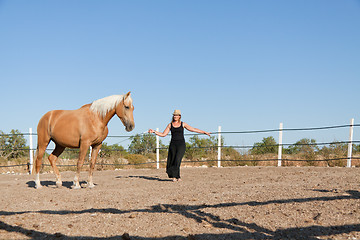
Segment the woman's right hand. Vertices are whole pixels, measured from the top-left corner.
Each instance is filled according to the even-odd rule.
[[[149,133],[153,133],[156,132],[152,129],[149,129],[148,132]]]

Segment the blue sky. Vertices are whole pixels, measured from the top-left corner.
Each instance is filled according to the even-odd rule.
[[[240,131],[278,128],[280,122],[284,122],[284,128],[314,127],[347,124],[353,117],[359,123],[360,51],[360,1],[344,0],[287,1],[283,0],[229,1],[200,0],[164,1],[157,0],[113,1],[8,1],[0,0],[0,53],[1,107],[0,130],[7,132],[14,128],[26,133],[31,126],[35,131],[39,118],[51,109],[75,109],[102,97],[131,91],[134,100],[136,129],[131,133],[126,133],[119,119],[114,118],[109,125],[110,135],[130,135],[143,132],[150,128],[164,129],[174,109],[182,109],[183,120],[192,126],[205,130],[215,132],[220,124],[223,131]],[[311,137],[319,141],[348,140],[348,128],[333,132],[295,133],[284,135],[284,142],[291,143],[303,137]],[[232,145],[251,144],[267,135],[224,135],[226,143]],[[360,139],[359,134],[355,128],[354,139]],[[121,141],[108,139],[109,143]]]

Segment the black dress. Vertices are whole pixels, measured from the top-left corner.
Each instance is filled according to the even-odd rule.
[[[182,121],[180,127],[177,128],[173,127],[172,122],[171,125],[171,129],[170,127],[171,135],[171,139],[168,152],[167,164],[166,171],[169,177],[170,178],[174,178],[179,179],[180,177],[180,165],[186,149],[184,134],[183,122],[182,124]]]

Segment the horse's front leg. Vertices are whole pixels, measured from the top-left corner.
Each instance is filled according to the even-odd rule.
[[[98,144],[100,145],[92,146],[91,159],[89,172],[88,183],[88,187],[91,188],[95,187],[94,183],[93,182],[93,174],[97,157],[102,145],[103,144]]]
[[[74,181],[74,183],[72,187],[74,189],[80,189],[81,187],[79,181],[81,169],[83,165],[84,161],[87,151],[90,146],[90,144],[86,144],[82,143],[81,142],[79,152],[79,156],[77,164],[77,170],[75,174]]]

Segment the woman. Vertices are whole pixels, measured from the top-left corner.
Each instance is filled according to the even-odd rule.
[[[165,137],[171,130],[171,139],[168,152],[167,164],[166,171],[169,177],[174,181],[181,181],[180,176],[180,165],[186,149],[184,134],[184,128],[190,131],[203,134],[210,136],[210,133],[194,128],[190,126],[184,122],[181,122],[181,114],[180,110],[175,110],[173,114],[172,122],[168,124],[165,130],[161,133],[153,130],[154,129],[149,129],[148,133],[153,133],[161,137]]]

